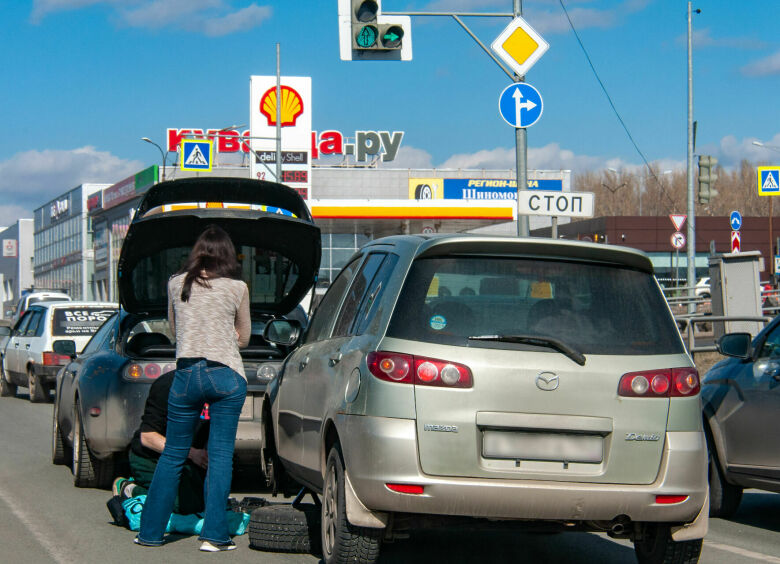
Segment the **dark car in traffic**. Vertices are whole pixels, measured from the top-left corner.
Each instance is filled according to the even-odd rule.
[[[710,516],[729,517],[735,514],[741,501],[743,489],[754,488],[780,493],[780,435],[775,430],[780,420],[780,317],[777,317],[752,339],[750,333],[730,333],[722,336],[717,343],[718,351],[728,357],[714,365],[704,376],[702,382],[702,396],[705,427],[709,451]]]
[[[192,178],[161,183],[151,188],[140,203],[123,244],[117,270],[120,311],[105,323],[77,358],[72,343],[61,339],[56,350],[72,355],[72,360],[58,373],[52,430],[52,459],[55,464],[71,464],[76,487],[106,487],[111,483],[116,457],[125,452],[140,421],[149,387],[158,376],[175,368],[175,337],[168,324],[167,280],[180,269],[198,235],[210,224],[217,224],[229,233],[237,249],[242,277],[249,287],[252,330],[250,344],[241,351],[248,382],[247,395],[240,417],[235,449],[237,465],[260,465],[260,407],[266,384],[275,376],[288,352],[287,348],[264,341],[262,334],[268,320],[291,316],[300,320],[299,302],[313,286],[321,255],[320,230],[313,222],[305,202],[297,192],[281,184],[238,178]]]

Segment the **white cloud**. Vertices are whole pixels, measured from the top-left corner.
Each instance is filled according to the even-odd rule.
[[[714,155],[718,160],[721,166],[728,168],[738,167],[743,160],[757,163],[768,162],[777,162],[780,158],[780,133],[776,133],[770,140],[762,141],[752,137],[743,138],[739,140],[733,135],[724,136],[717,145],[713,144],[705,145],[697,149],[697,153]],[[755,145],[754,141],[763,143],[764,147]]]
[[[254,3],[236,10],[226,0],[35,0],[30,18],[33,23],[38,23],[47,15],[63,11],[76,10],[93,5],[102,5],[111,8],[113,19],[121,25],[132,27],[153,29],[176,28],[213,37],[249,30],[259,26],[272,15],[272,8],[268,6],[260,6]]]
[[[601,157],[585,155],[576,155],[572,150],[562,149],[558,143],[551,143],[543,147],[528,149],[528,165],[530,169],[549,170],[569,169],[578,172],[612,166],[614,162]],[[481,150],[471,154],[457,154],[452,156],[437,168],[468,169],[515,169],[516,157],[515,148],[498,148],[490,150]]]
[[[743,66],[740,70],[743,75],[750,76],[763,76],[780,74],[780,50],[778,52]]]
[[[17,220],[23,218],[32,218],[32,211],[21,206],[13,205],[0,205],[0,226],[9,227],[17,222]]]
[[[738,49],[762,49],[767,47],[767,43],[756,38],[748,37],[712,37],[710,28],[704,28],[693,31],[692,36],[692,44],[694,48],[713,47],[722,47]],[[676,44],[683,46],[687,46],[687,34],[681,34],[675,40]]]
[[[134,174],[143,168],[144,164],[139,161],[128,161],[106,152],[97,151],[94,147],[87,146],[68,151],[56,150],[28,151],[16,154],[6,161],[0,161],[0,199],[4,204],[0,209],[0,221],[7,214],[17,213],[16,217],[32,217],[32,210],[55,197],[83,183],[113,183]]]
[[[383,167],[390,168],[425,169],[432,168],[432,156],[425,150],[409,146],[401,146],[394,160],[383,163]]]

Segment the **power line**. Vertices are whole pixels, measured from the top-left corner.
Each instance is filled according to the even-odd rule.
[[[576,29],[562,0],[558,0],[577,41],[584,54],[589,65],[596,79],[607,99],[609,104],[632,144],[646,166],[649,173],[671,204],[675,203],[668,194],[643,153],[635,141],[626,124],[622,118],[615,105],[604,84],[599,76],[591,59]]]

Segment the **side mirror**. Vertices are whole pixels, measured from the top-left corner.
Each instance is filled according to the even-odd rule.
[[[268,342],[284,346],[290,346],[295,344],[301,336],[301,324],[297,320],[279,319],[275,319],[267,323],[263,331],[263,338]]]
[[[57,354],[68,356],[72,359],[75,359],[77,355],[76,352],[76,346],[75,341],[71,340],[58,340],[53,342],[53,352]]]
[[[716,347],[719,353],[723,355],[744,359],[750,358],[751,354],[751,335],[748,333],[730,333],[720,337],[716,343]]]

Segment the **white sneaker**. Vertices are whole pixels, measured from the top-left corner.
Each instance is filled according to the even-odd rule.
[[[220,544],[216,544],[209,541],[203,541],[200,547],[199,551],[212,552],[227,551],[232,550],[238,548],[233,541],[229,541],[225,543]]]

